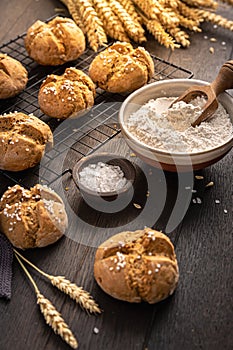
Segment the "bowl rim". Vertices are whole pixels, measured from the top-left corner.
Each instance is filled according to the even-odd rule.
[[[177,83],[181,85],[185,82],[191,82],[190,86],[194,84],[205,85],[209,85],[209,82],[204,81],[197,79],[186,79],[178,78],[176,79],[167,79],[150,83],[138,89],[130,94],[124,101],[121,106],[118,114],[118,118],[121,130],[125,135],[128,139],[137,144],[141,147],[148,150],[148,151],[155,152],[162,155],[173,155],[177,157],[187,157],[187,155],[192,156],[197,156],[212,153],[213,151],[217,151],[223,147],[227,147],[231,142],[233,145],[233,132],[230,138],[223,143],[214,147],[202,151],[192,152],[175,152],[163,150],[147,145],[141,141],[135,138],[133,134],[129,131],[124,120],[124,111],[126,107],[130,100],[142,92],[154,86],[161,85],[165,85],[171,83]],[[226,96],[231,99],[233,104],[233,98],[230,94],[225,91],[222,95]],[[233,122],[230,117],[230,119],[233,126]],[[166,97],[165,95],[160,97]],[[148,99],[146,103],[151,99]],[[229,114],[228,110],[227,112],[228,116]],[[223,106],[225,110],[227,109]]]

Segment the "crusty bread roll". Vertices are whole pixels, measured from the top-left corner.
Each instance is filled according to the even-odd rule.
[[[37,20],[28,30],[25,39],[25,46],[29,56],[41,65],[50,65],[54,66],[63,64],[66,62],[77,59],[85,50],[85,37],[82,31],[71,18],[63,18],[58,16],[47,23]]]
[[[167,236],[162,233],[148,228],[132,232],[128,231],[114,235],[99,246],[96,253],[94,265],[94,277],[101,288],[108,294],[115,298],[126,301],[138,303],[144,301],[152,304],[160,301],[166,298],[173,293],[177,285],[179,276],[178,266],[173,245]]]
[[[150,80],[154,73],[154,64],[150,55],[143,47],[133,48],[131,44],[123,42],[117,42],[110,46],[95,57],[89,68],[89,75],[96,85],[106,91],[114,93],[121,93],[134,91],[144,85]]]
[[[83,113],[93,106],[95,95],[95,86],[91,79],[83,72],[75,68],[67,68],[62,76],[54,75],[49,75],[42,84],[39,91],[38,98],[39,105],[42,112],[51,117],[62,119],[70,117],[75,117]]]
[[[0,229],[8,238],[13,245],[18,248],[25,249],[46,246],[55,242],[63,235],[67,227],[67,216],[62,199],[52,190],[47,187],[37,184],[29,190],[17,185],[14,186],[8,189],[3,195],[0,202]]]
[[[21,63],[17,60],[5,54],[0,53],[0,99],[5,99],[16,96],[25,88],[28,81],[28,72]]]
[[[46,149],[52,147],[53,143],[53,137],[52,132],[49,126],[38,118],[33,115],[28,115],[18,112],[0,115],[0,155],[1,153],[0,162],[0,169],[12,171],[21,171],[32,167],[39,163]]]

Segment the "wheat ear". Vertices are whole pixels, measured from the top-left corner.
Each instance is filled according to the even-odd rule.
[[[220,15],[218,15],[209,11],[201,10],[197,10],[197,13],[204,18],[205,21],[210,22],[214,24],[216,24],[231,31],[233,31],[233,21],[229,20],[225,18]]]
[[[27,276],[34,287],[37,298],[37,304],[38,304],[46,322],[53,330],[56,334],[60,335],[61,338],[69,345],[74,349],[78,349],[78,343],[72,332],[69,328],[69,327],[65,322],[61,315],[56,309],[50,301],[41,294],[35,282],[17,254],[15,254],[15,256]]]
[[[19,253],[18,251],[14,249],[14,252],[22,259],[37,271],[45,277],[49,279],[53,286],[57,287],[57,288],[63,292],[68,295],[79,304],[82,308],[91,313],[101,313],[101,310],[98,305],[94,300],[90,293],[86,291],[82,288],[71,282],[69,280],[62,276],[56,276],[50,275],[46,273],[33,264]]]

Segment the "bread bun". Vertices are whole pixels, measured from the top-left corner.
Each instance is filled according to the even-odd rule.
[[[28,81],[28,72],[21,63],[17,60],[5,54],[0,53],[0,99],[5,99],[16,96],[25,88]]]
[[[55,242],[63,235],[67,227],[67,216],[62,199],[52,190],[47,187],[37,184],[29,190],[17,185],[10,188],[3,194],[0,204],[0,229],[7,237],[14,246],[18,248],[25,249],[46,246]]]
[[[46,147],[52,147],[53,143],[53,137],[52,132],[49,126],[38,118],[32,115],[28,115],[18,112],[0,115],[0,155],[1,153],[0,162],[0,169],[12,171],[21,171],[32,167],[39,163],[45,151]]]
[[[95,94],[95,86],[91,79],[83,72],[75,68],[67,68],[62,76],[54,75],[49,75],[42,84],[39,91],[38,98],[39,105],[42,112],[51,117],[64,119],[70,117],[74,117],[83,113],[91,107],[93,106]]]
[[[173,245],[167,236],[162,233],[148,228],[132,232],[128,231],[114,235],[99,246],[96,253],[94,265],[94,275],[97,282],[102,289],[108,294],[117,299],[137,303],[145,301],[152,304],[160,301],[166,298],[173,293],[177,285],[179,276],[178,267]]]
[[[121,93],[134,91],[144,85],[150,80],[154,73],[154,64],[150,55],[143,47],[133,48],[131,44],[123,42],[117,42],[110,46],[95,57],[89,68],[89,75],[97,86],[109,92],[116,93]]]
[[[66,62],[77,59],[85,50],[85,37],[82,31],[71,18],[63,18],[58,16],[47,23],[37,20],[27,31],[25,39],[25,46],[29,56],[41,65],[50,65],[54,66],[63,64]]]

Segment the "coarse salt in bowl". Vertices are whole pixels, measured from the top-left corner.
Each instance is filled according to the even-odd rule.
[[[146,125],[143,118],[138,117],[138,124],[134,124],[136,132],[132,132],[130,121],[137,111],[151,100],[155,100],[162,97],[168,98],[180,96],[185,90],[194,85],[209,85],[209,83],[204,81],[192,79],[172,79],[170,80],[164,80],[149,84],[137,90],[128,96],[121,106],[119,113],[119,121],[122,133],[129,147],[134,151],[137,156],[150,165],[169,171],[178,172],[182,172],[202,169],[217,162],[229,152],[233,145],[233,135],[232,131],[233,117],[233,99],[228,93],[224,92],[218,97],[218,101],[228,114],[227,119],[227,128],[229,125],[229,130],[223,125],[215,130],[216,138],[219,138],[219,143],[210,135],[211,131],[208,124],[202,125],[200,130],[205,128],[206,134],[202,135],[203,142],[207,144],[203,148],[195,149],[195,134],[199,132],[198,126],[190,131],[193,138],[193,149],[191,141],[186,148],[182,148],[180,144],[179,137],[176,141],[176,134],[171,130],[166,130],[166,125],[161,123],[161,127],[154,130],[156,137],[161,136],[161,147],[159,143],[153,143],[153,126],[149,120]],[[153,107],[150,112],[152,116],[152,120],[157,117],[153,115]],[[224,137],[219,137],[218,133],[222,131]],[[169,138],[173,144],[169,149]],[[147,136],[147,129],[148,131],[148,139]],[[188,132],[186,136],[188,139]]]
[[[76,185],[80,191],[84,199],[87,203],[92,205],[93,201],[99,204],[96,208],[115,210],[119,209],[124,203],[124,198],[127,202],[129,196],[131,199],[136,176],[136,171],[134,165],[126,158],[120,155],[106,152],[99,153],[94,153],[88,156],[81,158],[74,166],[72,170],[72,175]],[[112,201],[112,208],[108,207]]]

